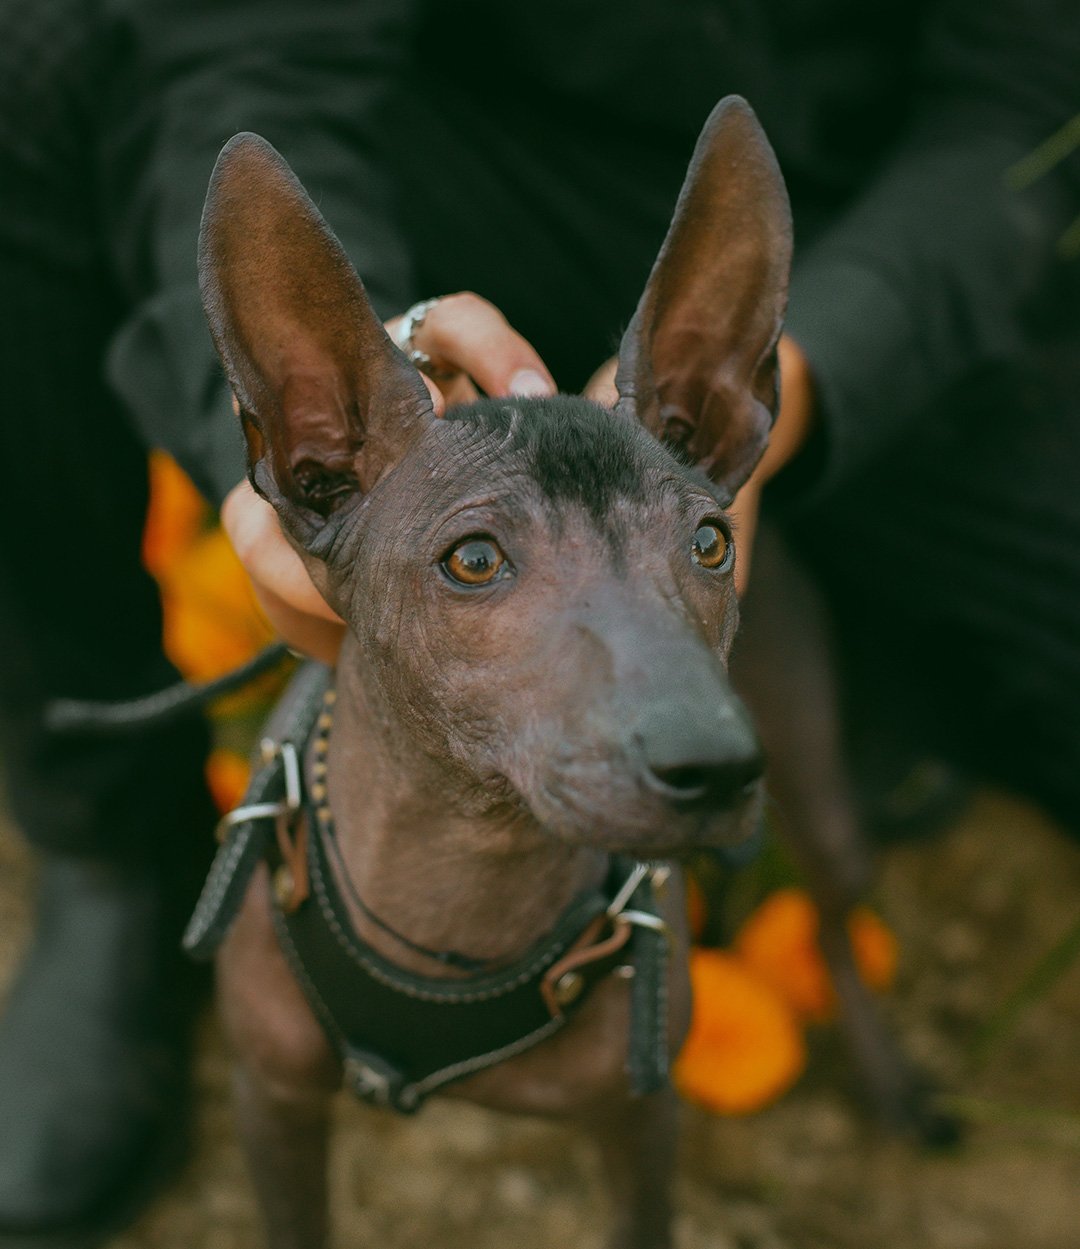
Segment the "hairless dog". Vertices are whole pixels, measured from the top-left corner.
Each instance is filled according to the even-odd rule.
[[[289,783],[311,801],[292,801],[269,864],[260,863],[218,957],[222,1008],[235,1051],[240,1124],[274,1249],[314,1249],[326,1240],[325,1167],[328,1099],[341,1084],[408,1111],[433,1089],[503,1110],[573,1116],[597,1139],[615,1202],[614,1247],[659,1249],[670,1244],[669,1184],[675,1135],[671,1092],[635,1074],[636,986],[650,970],[621,946],[630,925],[666,933],[651,1020],[658,1055],[677,1048],[690,1016],[679,861],[697,848],[739,845],[760,820],[762,759],[757,737],[725,671],[739,615],[733,580],[734,545],[725,509],[763,451],[778,400],[777,356],[792,246],[788,199],[771,149],[747,105],[733,96],[717,106],[700,136],[668,235],[621,345],[613,411],[576,397],[479,401],[436,417],[424,381],[385,334],[344,251],[280,156],[258,136],[239,135],[222,150],[209,190],[200,242],[200,279],[211,330],[239,405],[253,485],[271,504],[316,584],[349,627],[335,676]],[[436,1074],[406,1076],[385,1054],[419,1052],[401,1033],[419,1000],[456,1002],[534,990],[523,962],[537,948],[543,1023],[488,1061],[446,1061]],[[564,945],[550,935],[625,862],[671,861],[671,882],[652,910],[635,902],[643,868],[612,888],[610,906]],[[323,924],[327,956],[364,967],[366,1001],[391,1004],[353,1009],[349,988],[321,983],[302,947],[306,926]],[[442,1023],[424,1024],[423,1053],[440,1048]]]

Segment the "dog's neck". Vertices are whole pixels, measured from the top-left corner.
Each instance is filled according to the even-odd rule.
[[[372,708],[361,680],[345,665],[339,667],[328,756],[328,797],[343,865],[365,906],[413,943],[433,951],[451,951],[497,964],[512,961],[553,928],[561,912],[580,891],[603,881],[607,858],[596,851],[559,844],[527,814],[507,803],[471,804],[448,779],[448,772]],[[376,924],[349,898],[351,916],[358,934],[386,957],[411,972],[440,975],[440,963],[409,948]]]

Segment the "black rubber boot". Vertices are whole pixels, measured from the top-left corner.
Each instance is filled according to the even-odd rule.
[[[162,869],[120,867],[53,854],[43,861],[36,932],[0,1019],[0,1246],[4,1249],[80,1249],[101,1244],[131,1220],[186,1157],[192,1025],[209,980],[203,971],[188,964],[178,950],[179,929],[192,891],[191,882],[168,878]]]

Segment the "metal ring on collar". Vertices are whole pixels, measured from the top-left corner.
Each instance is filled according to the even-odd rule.
[[[441,297],[434,297],[413,304],[404,314],[393,335],[396,345],[402,350],[413,365],[436,381],[448,380],[460,374],[461,370],[445,368],[435,364],[430,354],[417,347],[415,340],[415,333],[424,323],[428,315],[440,301]]]

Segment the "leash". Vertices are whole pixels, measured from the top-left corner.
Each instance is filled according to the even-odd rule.
[[[64,699],[54,700],[46,706],[44,714],[45,725],[52,732],[67,734],[121,735],[143,727],[164,725],[179,719],[186,714],[242,687],[283,663],[292,653],[284,643],[274,643],[261,650],[250,660],[217,678],[201,684],[191,684],[182,681],[151,694],[127,701],[105,702]]]
[[[294,742],[305,742],[312,731],[330,680],[330,670],[321,664],[305,663],[297,672],[267,725],[243,804],[221,818],[215,832],[220,845],[181,943],[186,953],[200,962],[212,958],[236,915],[257,865],[268,857],[278,826],[293,821],[302,807],[302,781],[300,759]]]

